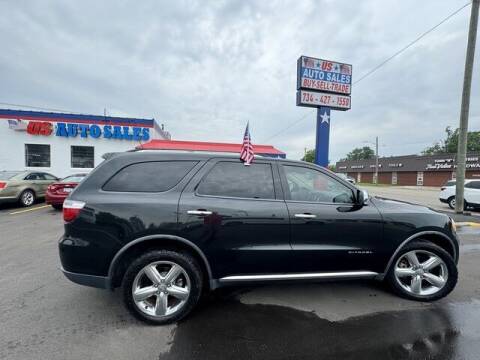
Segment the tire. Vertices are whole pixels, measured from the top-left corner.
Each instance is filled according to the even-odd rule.
[[[450,293],[456,285],[458,277],[458,271],[455,262],[449,253],[440,247],[428,241],[418,240],[406,245],[395,257],[387,275],[386,280],[394,291],[399,295],[407,299],[426,302],[437,300],[444,297]],[[411,262],[407,259],[414,251],[421,266],[426,263],[426,259],[430,260],[435,257],[440,259],[441,263],[427,271],[423,268],[412,271],[416,268],[409,264],[405,266],[403,261]],[[415,277],[419,277],[420,281],[419,291],[413,291],[413,282]],[[443,286],[435,286],[431,283],[432,275],[436,275],[435,283],[440,284],[439,280],[443,280]],[[396,269],[400,268],[399,273],[403,273],[400,278],[396,274]],[[404,275],[413,271],[415,275]],[[423,277],[428,275],[430,280]],[[401,268],[403,264],[406,268]]]
[[[161,325],[179,321],[190,313],[199,301],[202,292],[203,280],[201,268],[193,257],[184,253],[167,250],[155,250],[144,254],[129,265],[122,281],[122,289],[124,302],[128,310],[137,318],[150,324]],[[176,270],[181,272],[170,282],[167,275],[171,273],[174,264]],[[138,297],[134,298],[134,291],[136,291]],[[157,272],[152,272],[152,265]],[[152,281],[151,277],[156,278],[156,282]],[[182,299],[178,297],[181,293]]]
[[[28,189],[22,192],[19,198],[19,200],[20,204],[24,207],[28,207],[34,204],[36,199],[35,193],[32,190]]]
[[[62,210],[63,206],[64,205],[58,204],[54,204],[50,205],[56,210],[60,210],[58,211]]]
[[[448,206],[453,210],[455,210],[455,198],[456,197],[452,196],[447,200],[448,202]],[[464,210],[468,210],[466,209],[470,206],[465,200],[464,202]]]
[[[455,197],[453,196],[451,197],[446,201],[448,201],[448,205],[453,211],[455,208]]]

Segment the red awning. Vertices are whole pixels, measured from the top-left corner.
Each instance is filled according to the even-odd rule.
[[[177,150],[196,151],[219,152],[223,152],[240,153],[242,145],[243,144],[209,142],[189,141],[167,140],[152,140],[144,144],[138,145],[135,149],[152,150]],[[261,145],[253,144],[255,154],[268,155],[278,157],[285,157],[285,153],[277,149],[270,145]]]

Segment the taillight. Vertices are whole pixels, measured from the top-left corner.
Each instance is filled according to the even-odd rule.
[[[78,217],[79,214],[81,209],[85,206],[85,202],[73,200],[66,199],[63,204],[63,218],[65,222],[70,222],[74,220]]]
[[[0,189],[1,189],[5,188],[7,184],[5,183],[7,182],[0,182]]]

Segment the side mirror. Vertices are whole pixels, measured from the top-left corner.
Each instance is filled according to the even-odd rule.
[[[357,195],[356,200],[357,205],[363,206],[367,201],[369,197],[368,192],[365,190],[359,190],[361,189],[357,190]]]

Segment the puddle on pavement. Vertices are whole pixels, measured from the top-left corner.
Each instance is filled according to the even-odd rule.
[[[161,360],[180,359],[226,359],[230,360],[259,359],[265,360],[276,359],[383,359],[477,359],[480,352],[480,304],[468,304],[460,306],[448,305],[418,310],[379,313],[338,322],[332,322],[318,317],[312,313],[274,305],[249,305],[240,303],[236,298],[236,294],[217,291],[202,303],[192,315],[178,325],[170,352],[159,355]]]
[[[480,244],[462,244],[460,247],[460,253],[465,253],[476,252],[480,251]]]

